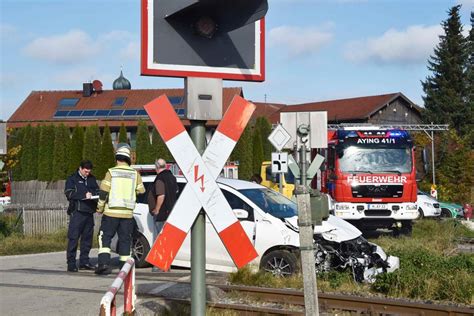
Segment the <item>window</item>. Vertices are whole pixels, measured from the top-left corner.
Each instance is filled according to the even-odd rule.
[[[221,190],[225,197],[231,208],[232,209],[242,209],[248,212],[249,216],[245,219],[244,220],[254,221],[254,217],[253,208],[251,207],[236,195],[226,190],[223,189]]]
[[[117,97],[114,101],[112,105],[115,106],[122,106],[124,105],[126,101],[126,97]]]
[[[59,101],[59,106],[63,107],[75,107],[79,100],[79,98],[64,98]]]
[[[140,109],[140,111],[139,109],[136,115],[141,116],[146,116],[147,114],[147,113],[144,109]]]

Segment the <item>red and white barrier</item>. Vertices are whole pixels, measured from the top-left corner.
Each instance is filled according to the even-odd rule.
[[[202,206],[203,207],[237,267],[241,267],[257,257],[256,251],[222,193],[215,180],[219,175],[255,109],[255,105],[238,96],[234,97],[230,106],[226,112],[202,157],[195,147],[180,120],[166,96],[161,96],[144,107],[186,178],[188,182],[175,205],[162,230],[149,253],[146,260],[164,271],[168,270]]]
[[[135,309],[135,302],[136,298],[135,291],[135,262],[133,258],[129,258],[123,266],[115,280],[113,282],[111,286],[101,300],[100,307],[100,316],[116,316],[116,295],[124,283],[124,313],[129,315],[133,313]]]

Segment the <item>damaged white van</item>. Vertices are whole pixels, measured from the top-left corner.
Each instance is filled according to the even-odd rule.
[[[261,269],[280,276],[291,275],[299,270],[300,261],[299,256],[299,239],[297,221],[297,208],[296,204],[279,193],[255,183],[233,179],[219,178],[217,181],[223,193],[253,244],[259,256],[251,263]],[[359,282],[373,282],[377,274],[385,272],[391,272],[399,268],[399,258],[391,256],[387,256],[380,247],[367,241],[359,230],[345,221],[331,215],[328,220],[323,222],[323,226],[316,226],[314,232],[316,268],[318,272],[336,269],[352,269],[355,280]],[[140,197],[134,211],[134,216],[137,226],[134,238],[132,251],[138,267],[144,267],[148,265],[145,259],[153,242],[153,218],[149,213],[145,195]],[[206,218],[206,270],[230,272],[237,270],[210,221]],[[172,266],[190,267],[190,235],[189,233],[174,261]],[[143,181],[148,191],[154,180],[155,176],[143,176]],[[178,177],[178,185],[181,191],[187,181],[182,177]]]

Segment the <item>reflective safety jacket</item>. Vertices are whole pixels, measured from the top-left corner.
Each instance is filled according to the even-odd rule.
[[[143,194],[145,190],[140,174],[126,163],[118,162],[116,166],[108,170],[104,179],[101,183],[100,188],[101,191],[97,211],[111,217],[124,218],[132,218],[137,194]]]

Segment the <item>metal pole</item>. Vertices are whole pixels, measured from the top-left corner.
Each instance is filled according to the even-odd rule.
[[[301,260],[304,288],[305,314],[307,316],[319,315],[318,299],[317,292],[317,286],[314,251],[314,243],[313,236],[314,232],[311,219],[310,197],[309,190],[306,185],[307,164],[306,159],[306,146],[303,140],[299,150],[300,160],[300,175],[301,177],[300,184],[295,191],[298,208],[298,212],[300,247]]]
[[[202,208],[191,229],[191,310],[191,316],[204,316],[206,312],[206,290],[205,267],[205,214]],[[206,143],[205,130],[205,121],[191,120],[190,134],[192,140],[200,154],[202,155],[205,149]]]
[[[437,184],[436,183],[435,174],[435,159],[434,142],[434,133],[432,129],[431,133],[432,151],[432,175],[433,185]]]

